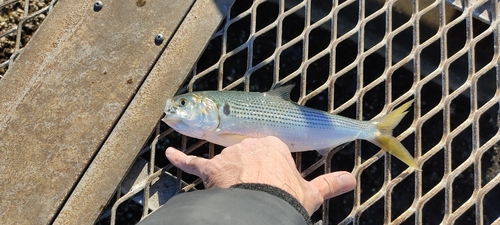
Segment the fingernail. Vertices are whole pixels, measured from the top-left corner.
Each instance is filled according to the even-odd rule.
[[[167,157],[176,151],[175,150],[175,149],[171,147],[168,147],[165,152],[165,154]]]
[[[339,182],[342,186],[342,188],[344,191],[348,191],[352,190],[355,186],[356,184],[356,180],[352,175],[348,173],[344,173],[337,177],[337,178]]]

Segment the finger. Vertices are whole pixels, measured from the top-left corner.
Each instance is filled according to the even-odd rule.
[[[354,189],[356,185],[356,179],[352,174],[348,172],[343,171],[341,172],[336,172],[322,175],[309,182],[317,187],[321,194],[325,200],[339,195],[350,191]]]
[[[195,156],[187,155],[183,152],[171,147],[170,147],[165,151],[166,156],[172,164],[187,173],[195,175],[199,177],[203,180],[206,180],[205,174],[201,172],[205,170],[204,169],[205,165],[208,160],[200,157]]]

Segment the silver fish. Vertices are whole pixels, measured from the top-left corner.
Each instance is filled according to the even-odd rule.
[[[418,169],[416,162],[408,151],[397,139],[392,136],[392,131],[405,115],[412,102],[408,102],[381,118],[368,121],[362,121],[348,118],[307,107],[299,105],[289,99],[293,85],[288,85],[264,93],[235,91],[205,91],[182,94],[167,100],[165,108],[166,115],[162,120],[179,133],[192,137],[205,140],[223,146],[230,146],[240,142],[245,138],[254,137],[276,136],[288,146],[291,152],[297,152],[311,150],[316,150],[321,154],[325,155],[333,148],[341,144],[358,139],[367,140],[382,148],[412,167]]]

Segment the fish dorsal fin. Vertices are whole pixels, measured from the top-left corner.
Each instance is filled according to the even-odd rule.
[[[290,100],[290,94],[295,85],[293,84],[289,84],[291,85],[287,85],[279,87],[278,87],[263,94],[267,95],[279,97],[285,100]]]

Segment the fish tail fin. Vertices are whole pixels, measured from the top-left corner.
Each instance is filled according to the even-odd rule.
[[[392,135],[392,131],[399,123],[402,119],[407,113],[407,109],[412,105],[413,101],[408,102],[381,118],[373,120],[375,122],[379,132],[373,139],[373,143],[385,150],[399,159],[405,163],[409,166],[418,170],[420,170],[416,162],[413,157],[405,147]]]

